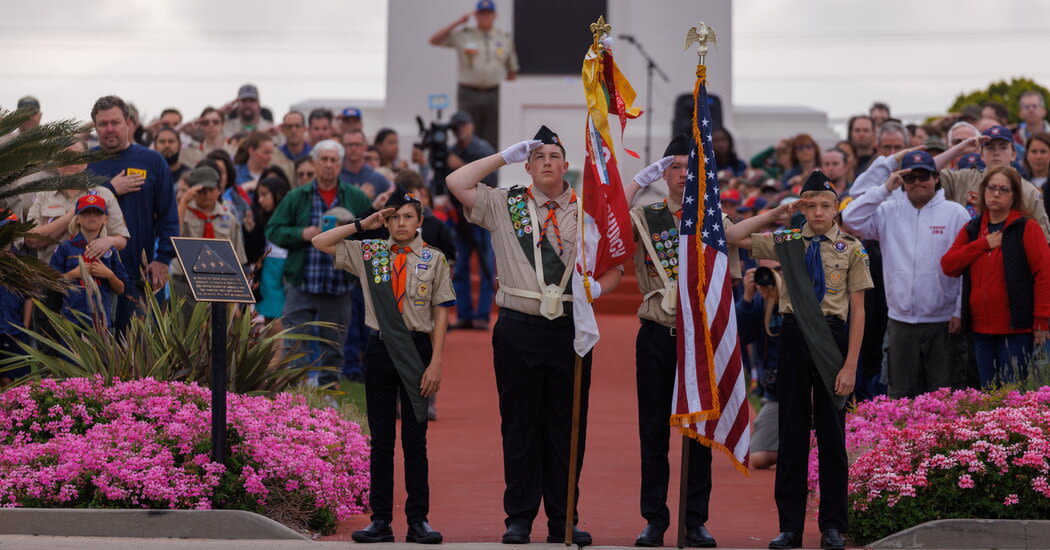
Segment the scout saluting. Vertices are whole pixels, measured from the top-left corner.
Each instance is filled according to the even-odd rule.
[[[351,534],[355,542],[392,542],[393,472],[396,402],[400,395],[407,498],[405,508],[409,528],[405,541],[433,544],[442,542],[442,535],[427,524],[429,505],[428,463],[426,445],[427,417],[427,398],[439,390],[448,310],[455,300],[449,266],[442,252],[425,244],[417,232],[423,220],[421,203],[412,195],[399,188],[387,202],[384,209],[364,219],[332,229],[314,237],[311,242],[318,250],[335,256],[334,266],[359,277],[365,286],[365,322],[374,332],[365,351],[365,387],[368,421],[372,439],[370,455],[371,477],[370,502],[373,513],[369,527]],[[390,234],[390,240],[349,241],[344,239],[360,231],[376,229],[385,225]]]
[[[520,142],[501,152],[469,163],[446,177],[448,187],[464,206],[467,220],[491,231],[500,285],[495,301],[500,308],[493,334],[494,367],[499,398],[506,489],[503,497],[507,529],[502,538],[504,544],[526,544],[542,498],[547,518],[548,542],[563,542],[567,510],[575,351],[573,345],[575,334],[568,284],[577,256],[576,234],[581,207],[573,190],[562,178],[569,167],[559,137],[544,125],[532,140]],[[529,188],[494,189],[478,183],[489,174],[507,164],[524,162],[533,183]],[[591,361],[591,353],[582,359],[577,473],[583,460]],[[589,280],[591,296],[595,299],[616,285],[622,276],[620,269],[610,269],[597,280]],[[591,535],[573,527],[572,543],[589,546]]]
[[[679,135],[671,141],[660,160],[639,172],[625,191],[629,203],[640,190],[662,178],[667,182],[668,196],[664,201],[632,208],[631,216],[636,244],[634,262],[638,284],[644,299],[638,311],[640,326],[636,341],[636,372],[641,460],[641,514],[648,523],[635,542],[636,546],[655,547],[664,546],[664,534],[670,523],[670,512],[666,503],[670,468],[668,458],[670,431],[668,416],[672,407],[677,364],[676,305],[678,266],[677,255],[683,194],[685,189],[690,141],[687,135]],[[716,542],[706,528],[712,484],[711,471],[712,456],[710,447],[690,437],[685,541],[688,547],[716,547]],[[728,251],[731,279],[740,279],[739,252],[732,245]],[[723,216],[723,226],[728,230],[733,224],[727,216]]]
[[[848,466],[844,432],[846,400],[853,389],[864,326],[864,291],[872,288],[867,255],[859,241],[841,232],[834,220],[839,202],[834,185],[820,170],[814,170],[804,184],[799,202],[742,221],[727,233],[727,238],[750,250],[753,258],[780,260],[786,292],[781,292],[779,308],[783,315],[780,362],[776,385],[780,434],[775,490],[781,532],[768,546],[773,549],[801,547],[807,495],[807,474],[811,415],[815,426],[819,451],[820,493],[819,526],[822,533],[821,547],[829,549],[844,548],[843,533],[847,532],[847,488]],[[794,208],[799,206],[808,221],[803,228],[745,235],[774,221]]]

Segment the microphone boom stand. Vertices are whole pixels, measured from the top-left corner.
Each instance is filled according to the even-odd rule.
[[[646,116],[645,157],[645,163],[647,167],[651,162],[651,134],[652,112],[653,90],[653,76],[654,72],[658,73],[665,82],[669,84],[670,80],[666,73],[659,67],[653,58],[649,55],[641,44],[632,35],[620,35],[620,38],[634,45],[647,63],[647,81]]]

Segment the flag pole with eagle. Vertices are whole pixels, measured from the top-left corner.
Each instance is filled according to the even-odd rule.
[[[750,432],[750,407],[747,399],[729,267],[728,249],[720,204],[712,142],[712,121],[708,103],[705,59],[709,43],[714,43],[715,35],[713,28],[701,23],[688,31],[686,47],[697,41],[699,59],[694,90],[694,113],[686,185],[683,198],[679,248],[678,305],[676,318],[678,362],[670,422],[685,436],[726,453],[738,470],[747,475],[749,462]]]
[[[578,225],[576,265],[573,280],[573,308],[575,363],[565,536],[564,543],[570,546],[573,542],[579,436],[579,416],[582,373],[582,357],[589,353],[600,337],[592,305],[594,297],[590,283],[631,258],[634,250],[629,210],[618,170],[608,119],[610,115],[617,115],[620,121],[621,141],[627,120],[637,118],[642,112],[632,104],[637,95],[616,65],[607,40],[612,29],[601,15],[597,22],[590,25],[593,41],[585,56],[582,71],[582,80],[587,103],[585,139],[586,151],[582,191],[579,197],[583,213]],[[636,153],[624,149],[636,158]]]

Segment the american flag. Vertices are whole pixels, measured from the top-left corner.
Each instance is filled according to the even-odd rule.
[[[728,254],[712,145],[712,125],[705,86],[706,70],[702,70],[694,97],[695,105],[692,140],[683,200],[678,256],[679,260],[677,324],[677,352],[678,362],[671,423],[688,436],[706,445],[723,450],[732,457],[737,468],[746,473],[749,461],[750,429],[750,412],[747,400],[728,261]]]

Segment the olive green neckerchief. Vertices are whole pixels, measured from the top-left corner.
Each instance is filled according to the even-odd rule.
[[[363,275],[359,278],[366,282],[374,313],[381,332],[381,338],[409,397],[417,422],[426,423],[428,407],[427,399],[421,395],[421,380],[425,367],[398,307],[393,293],[392,280],[376,282],[373,277]],[[361,242],[366,250],[376,243],[381,243],[382,249],[386,249],[388,245],[385,240],[366,240]]]
[[[836,410],[841,410],[846,404],[848,396],[837,395],[835,391],[835,380],[843,365],[844,359],[812,289],[812,278],[806,268],[804,239],[786,239],[773,245],[781,264],[784,282],[789,295],[793,312],[797,320],[812,359]]]
[[[531,219],[529,214],[527,189],[515,186],[508,191],[508,212],[520,246],[533,269],[536,270],[534,249],[535,245],[534,235],[538,220]],[[547,238],[542,238],[539,243],[544,283],[549,284],[559,284],[562,280],[566,267]],[[562,294],[571,294],[573,285],[567,285]]]

